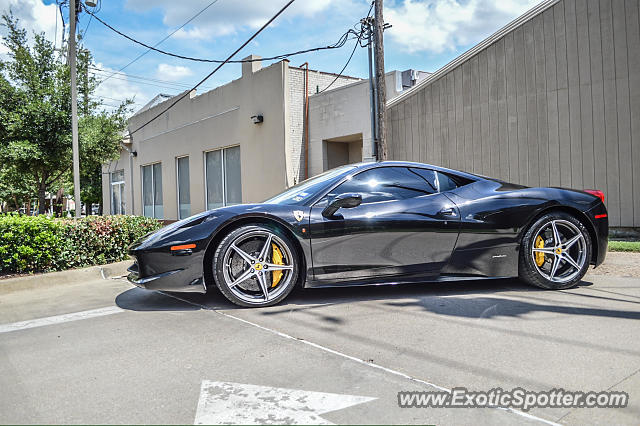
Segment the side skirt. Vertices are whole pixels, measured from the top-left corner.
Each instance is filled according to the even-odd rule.
[[[378,281],[374,279],[353,281],[338,281],[332,282],[307,280],[303,288],[328,288],[347,287],[370,286],[399,285],[406,284],[429,283],[446,282],[500,279],[514,278],[511,276],[490,276],[450,275],[443,275],[433,278],[409,279],[405,279]]]

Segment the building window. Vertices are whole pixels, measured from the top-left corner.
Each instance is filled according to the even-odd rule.
[[[190,194],[189,165],[189,157],[186,156],[177,158],[176,162],[177,168],[177,181],[178,203],[178,218],[183,219],[191,215]]]
[[[206,195],[206,202],[208,210],[228,205],[240,204],[242,202],[241,181],[241,170],[240,147],[238,146],[218,150],[206,152],[205,157]]]
[[[162,172],[161,163],[157,163],[149,165],[142,166],[142,183],[143,205],[143,215],[149,217],[163,219],[162,179]]]
[[[118,170],[110,174],[111,194],[111,214],[125,214],[125,193],[124,170]]]
[[[224,158],[223,165],[224,163],[225,177],[225,205],[233,205],[242,203],[241,180],[241,169],[240,146],[229,148],[223,150]]]

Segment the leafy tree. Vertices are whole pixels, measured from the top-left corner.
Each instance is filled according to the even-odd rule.
[[[22,176],[23,182],[31,187],[39,202],[39,213],[45,213],[45,194],[72,182],[72,156],[70,76],[69,67],[63,61],[65,54],[56,52],[53,43],[45,38],[44,33],[34,35],[34,41],[30,47],[26,31],[19,26],[19,21],[10,14],[4,14],[1,21],[7,33],[2,39],[8,50],[8,60],[0,60],[0,166],[4,170],[10,165],[12,169],[3,171],[8,176]],[[81,179],[87,186],[82,196],[89,203],[101,200],[101,164],[114,158],[118,153],[129,102],[124,102],[121,107],[110,113],[100,109],[101,104],[92,98],[97,83],[87,70],[93,59],[88,50],[80,48],[78,55],[78,86],[80,90],[80,123]],[[3,186],[11,186],[12,179],[3,180]]]
[[[19,173],[14,165],[10,164],[0,165],[0,202],[5,201],[11,210],[17,210],[26,203],[28,204],[34,198],[35,194],[33,188],[35,187],[35,183],[27,179]]]
[[[119,107],[115,112],[109,113],[104,111],[81,117],[79,124],[80,134],[80,155],[81,197],[86,204],[99,203],[102,211],[102,165],[105,161],[115,159],[119,156],[121,150],[122,132],[126,125],[125,114],[128,103]]]

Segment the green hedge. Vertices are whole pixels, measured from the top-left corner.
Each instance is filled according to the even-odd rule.
[[[0,274],[56,271],[118,261],[127,259],[127,249],[129,245],[144,235],[161,227],[161,223],[154,219],[136,216],[91,216],[77,220],[50,218],[46,216],[27,216],[15,214],[0,214]]]

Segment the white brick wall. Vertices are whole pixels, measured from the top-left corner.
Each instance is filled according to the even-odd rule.
[[[289,101],[290,135],[291,140],[290,149],[291,161],[287,171],[287,178],[289,187],[305,179],[304,148],[304,98],[305,70],[293,67],[289,67]],[[309,81],[308,94],[311,95],[326,88],[336,78],[335,74],[309,70]],[[343,86],[359,80],[352,77],[347,77],[341,76],[331,87],[331,89]]]

